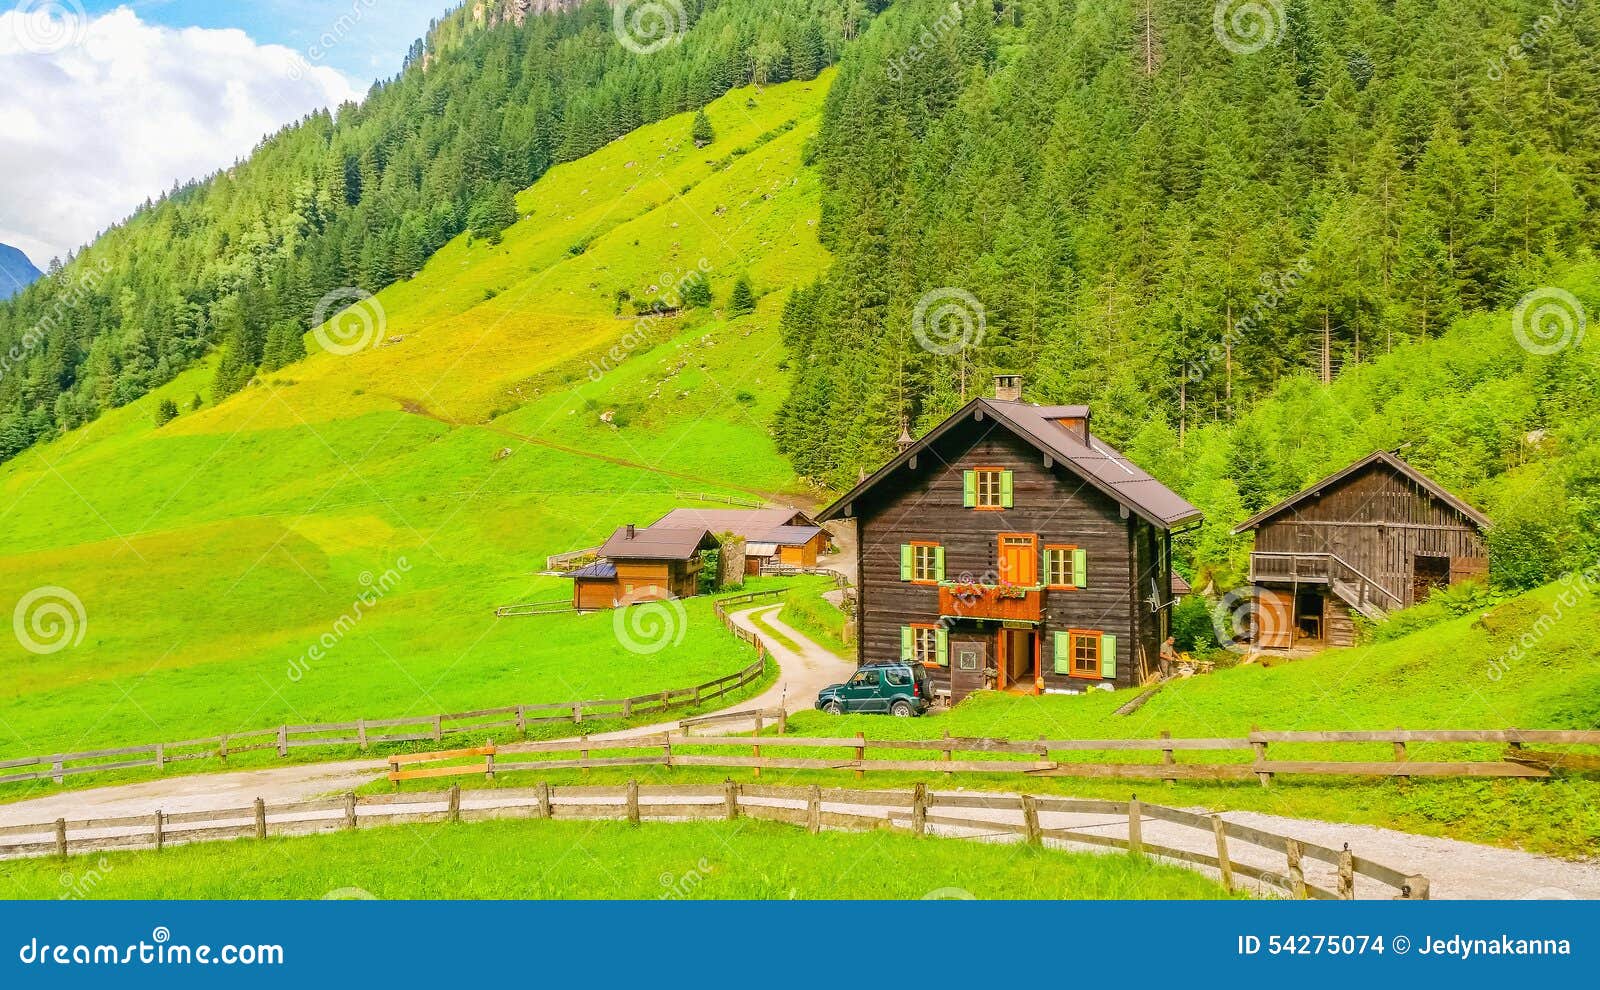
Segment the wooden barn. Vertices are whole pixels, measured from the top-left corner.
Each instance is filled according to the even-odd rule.
[[[600,549],[598,561],[571,573],[574,583],[574,607],[580,610],[605,609],[652,599],[690,597],[698,593],[703,551],[718,549],[718,540],[706,529],[653,527],[641,528],[628,525],[617,529]]]
[[[1390,612],[1424,601],[1433,590],[1466,580],[1487,578],[1488,558],[1484,536],[1491,522],[1481,513],[1396,456],[1381,450],[1335,473],[1239,525],[1234,532],[1256,531],[1249,580],[1257,588],[1256,645],[1264,649],[1316,648],[1354,644],[1354,614],[1380,620]]]
[[[997,398],[976,398],[902,452],[820,514],[820,521],[855,519],[858,539],[858,662],[902,658],[928,666],[936,690],[948,690],[955,701],[984,686],[1026,693],[1078,692],[1091,687],[1138,685],[1155,666],[1160,644],[1168,633],[1173,595],[1170,542],[1174,531],[1200,522],[1200,512],[1092,434],[1087,406],[1036,406],[1020,400],[1020,379],[997,378]]]
[[[716,534],[730,533],[744,541],[746,558],[744,571],[746,575],[758,575],[764,563],[803,567],[815,567],[820,554],[827,550],[829,535],[803,512],[790,508],[754,509],[712,509],[680,508],[669,511],[652,527],[689,528],[704,528]]]

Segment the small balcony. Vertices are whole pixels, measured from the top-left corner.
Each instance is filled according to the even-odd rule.
[[[942,617],[1040,622],[1042,618],[1044,591],[1038,587],[1001,586],[953,582],[946,582],[939,586],[939,612]]]

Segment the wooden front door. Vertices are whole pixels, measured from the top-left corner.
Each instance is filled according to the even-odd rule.
[[[1268,649],[1287,649],[1292,646],[1295,623],[1294,610],[1295,602],[1293,593],[1262,588],[1258,590],[1255,616],[1256,646]]]
[[[1033,586],[1039,583],[1039,571],[1037,551],[1037,538],[1035,534],[1005,533],[998,536],[998,574],[1001,581],[1016,585]]]
[[[984,670],[988,665],[988,645],[979,638],[967,639],[953,639],[951,646],[952,653],[951,672],[951,704],[957,703],[974,691],[981,690],[988,686]]]

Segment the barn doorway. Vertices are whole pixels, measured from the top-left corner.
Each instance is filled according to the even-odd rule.
[[[1299,591],[1296,598],[1295,611],[1295,625],[1297,642],[1309,641],[1313,644],[1319,644],[1326,636],[1326,600],[1322,591]]]
[[[1001,629],[997,638],[999,681],[997,688],[1015,693],[1030,693],[1036,691],[1038,654],[1036,632],[1031,629]]]
[[[1450,559],[1446,556],[1417,554],[1414,559],[1412,587],[1412,604],[1419,604],[1426,601],[1436,589],[1448,587],[1450,572]]]

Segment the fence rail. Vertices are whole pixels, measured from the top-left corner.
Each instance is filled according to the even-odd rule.
[[[261,798],[244,808],[0,826],[0,857],[21,858],[115,849],[162,849],[170,845],[274,835],[311,834],[402,822],[470,821],[500,818],[658,820],[757,818],[798,825],[815,834],[823,829],[896,829],[922,835],[959,833],[975,839],[1017,835],[1026,843],[1076,844],[1130,851],[1214,871],[1230,890],[1241,876],[1264,882],[1295,898],[1355,899],[1359,876],[1404,899],[1427,899],[1430,885],[1424,876],[1355,856],[1348,848],[1337,850],[1196,813],[1146,803],[1003,794],[939,793],[919,784],[904,791],[749,785],[643,785],[631,780],[624,786],[498,788],[465,792],[457,785],[447,790],[361,796],[352,792],[336,797],[268,806]],[[1306,879],[1307,859],[1333,868],[1330,887]],[[1041,815],[1094,816],[1091,822],[1044,823]]]
[[[1507,730],[1412,730],[1333,732],[1252,732],[1240,738],[1197,738],[1024,740],[947,736],[936,739],[869,739],[860,733],[853,737],[691,736],[686,732],[654,734],[613,741],[568,740],[518,745],[518,756],[535,758],[497,767],[503,771],[541,771],[629,766],[738,768],[760,770],[851,770],[857,772],[1022,774],[1027,776],[1206,781],[1257,780],[1266,787],[1278,776],[1493,777],[1547,778],[1554,769],[1593,770],[1594,759],[1574,753],[1572,767],[1561,766],[1559,752],[1520,756],[1525,743],[1600,745],[1600,730]],[[1273,744],[1391,744],[1392,760],[1272,759],[1268,748]],[[1504,760],[1413,761],[1409,757],[1409,743],[1500,743],[1509,747]],[[1085,762],[1052,759],[1052,754],[1080,752],[1160,754],[1161,762]],[[1231,752],[1251,751],[1250,762],[1179,762],[1178,755]],[[867,757],[867,750],[925,752],[932,758]],[[750,755],[732,753],[727,750],[750,750]]]
[[[577,611],[572,599],[566,598],[556,600],[500,606],[495,609],[495,617],[506,617],[571,613]]]
[[[654,714],[700,705],[736,691],[763,677],[766,653],[758,644],[759,658],[737,672],[690,687],[619,699],[515,705],[456,713],[276,727],[175,742],[0,760],[0,770],[20,771],[0,775],[0,784],[49,779],[61,783],[66,776],[138,768],[164,769],[168,764],[198,759],[221,758],[253,751],[274,750],[281,759],[294,748],[355,746],[364,751],[376,744],[442,740],[451,736],[512,729],[524,737],[529,726],[557,723],[580,724]]]

